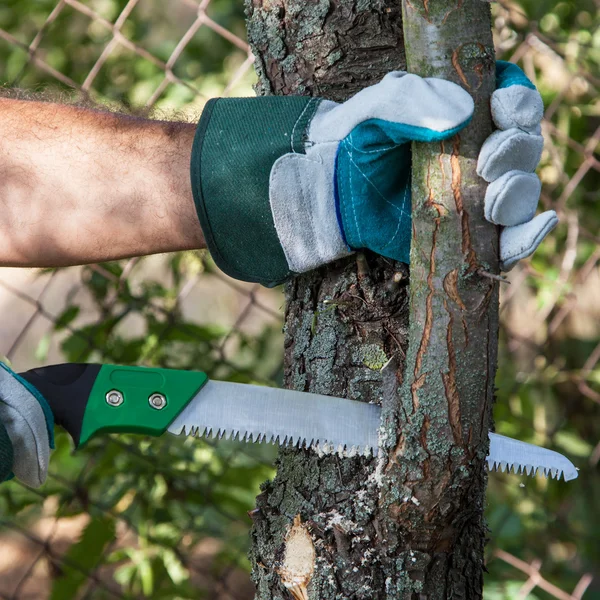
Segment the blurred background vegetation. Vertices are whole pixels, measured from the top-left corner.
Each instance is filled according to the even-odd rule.
[[[581,469],[579,479],[569,484],[497,474],[490,476],[487,517],[490,526],[485,597],[492,600],[519,598],[600,598],[600,576],[590,583],[586,575],[600,572],[600,441],[600,213],[598,193],[600,186],[600,34],[598,9],[594,1],[525,0],[493,4],[497,57],[519,63],[539,88],[547,110],[543,127],[546,144],[539,173],[543,183],[542,206],[556,209],[562,222],[531,260],[513,270],[502,297],[502,328],[495,414],[498,432],[562,451]],[[0,486],[0,595],[4,598],[193,598],[252,599],[246,555],[251,511],[261,482],[273,475],[273,447],[164,437],[155,441],[127,435],[96,440],[74,455],[68,437],[59,433],[47,484],[38,491],[13,482]],[[62,361],[92,361],[204,370],[217,379],[281,385],[283,295],[279,289],[270,290],[229,280],[201,252],[189,252],[62,270],[27,271],[0,268],[0,300],[7,323],[0,326],[0,352],[19,370]],[[252,57],[246,45],[243,0],[176,0],[4,0],[0,6],[0,82],[31,91],[81,89],[96,102],[195,121],[208,98],[219,95],[253,95]],[[541,586],[530,582],[526,566],[543,574]]]

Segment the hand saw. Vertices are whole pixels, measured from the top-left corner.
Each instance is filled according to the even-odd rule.
[[[262,441],[298,447],[316,447],[328,451],[377,455],[381,407],[347,399],[283,389],[210,380],[204,372],[142,367],[88,364],[62,364],[30,370],[19,375],[40,391],[51,407],[56,423],[66,429],[79,448],[95,435],[103,433],[137,433],[160,437],[165,431],[177,435],[205,436],[255,442]],[[566,481],[576,478],[578,474],[573,464],[559,453],[490,432],[490,449],[487,461],[489,469],[534,475],[538,472],[557,479],[563,476]]]

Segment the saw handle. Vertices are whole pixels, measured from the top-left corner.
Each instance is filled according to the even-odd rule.
[[[19,375],[31,384],[41,393],[53,412],[55,424],[60,425],[69,433],[78,447],[81,434],[82,426],[89,398],[101,366],[94,364],[60,364],[51,366],[32,369]]]
[[[77,448],[83,445],[95,435],[101,433],[137,433],[155,436],[160,436],[208,380],[208,376],[202,372],[144,367],[90,364],[77,364],[73,363],[38,368],[19,374],[44,396],[54,415],[55,423],[63,427],[72,437]]]

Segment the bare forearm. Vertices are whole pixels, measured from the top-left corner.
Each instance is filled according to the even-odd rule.
[[[132,256],[203,247],[204,241],[195,211],[190,185],[189,164],[195,126],[191,124],[155,121],[53,103],[7,99],[0,100],[0,266],[59,266],[97,262]]]

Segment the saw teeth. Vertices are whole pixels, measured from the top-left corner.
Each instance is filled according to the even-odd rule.
[[[263,443],[268,443],[283,447],[302,449],[312,449],[327,454],[337,454],[344,457],[364,456],[369,457],[377,456],[379,449],[368,446],[346,445],[342,443],[334,443],[313,438],[296,437],[271,433],[266,433],[233,429],[214,428],[209,426],[182,425],[178,435],[191,437],[211,439],[217,441],[222,439],[242,442]],[[493,464],[488,460],[488,465],[491,470]]]
[[[535,476],[539,475],[543,475],[544,477],[558,480],[564,477],[564,470],[554,468],[536,467],[532,465],[524,465],[512,463],[508,463],[501,461],[499,462],[489,459],[487,461],[488,470],[492,471],[512,473],[519,475]]]

